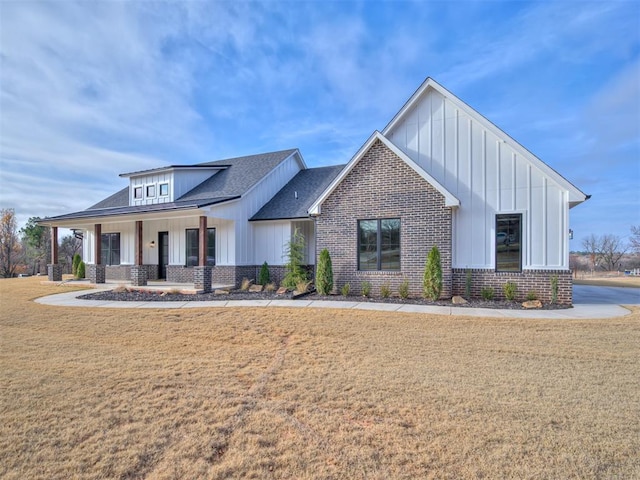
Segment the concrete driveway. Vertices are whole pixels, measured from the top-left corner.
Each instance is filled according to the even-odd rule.
[[[616,305],[640,305],[640,288],[622,287],[612,287],[585,285],[573,285],[573,301],[574,305],[593,305],[597,304]]]

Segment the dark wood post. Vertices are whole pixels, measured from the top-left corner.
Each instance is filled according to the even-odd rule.
[[[51,230],[51,265],[58,265],[58,227],[52,225]]]
[[[207,216],[200,216],[199,221],[199,266],[207,266],[207,241],[208,237],[207,232]]]
[[[101,265],[101,224],[95,224],[94,229],[95,238],[94,239],[95,254],[94,263],[96,265]]]
[[[135,252],[135,265],[143,265],[143,221],[136,221]]]

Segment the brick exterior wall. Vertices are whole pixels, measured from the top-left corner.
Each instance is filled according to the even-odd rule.
[[[47,267],[48,273],[48,280],[51,281],[61,281],[62,279],[62,272],[63,270],[62,265],[58,264],[48,264]]]
[[[194,283],[194,273],[192,267],[179,266],[171,265],[166,265],[166,281],[173,283]]]
[[[239,288],[243,278],[253,279],[257,279],[257,273],[260,267],[254,265],[246,266],[221,266],[217,265],[210,268],[212,280],[212,284],[232,285]],[[170,265],[166,267],[167,281],[177,283],[195,283],[195,279],[194,272],[196,267],[172,266]]]
[[[526,300],[527,293],[531,291],[535,292],[538,299],[545,303],[550,303],[552,299],[551,276],[558,275],[558,304],[565,305],[572,305],[572,276],[570,271],[540,270],[526,270],[522,272],[496,272],[492,270],[478,269],[471,269],[471,298],[481,298],[481,290],[485,287],[493,287],[495,295],[495,299],[504,300],[503,285],[508,282],[514,282],[517,286],[516,301],[522,301]],[[453,295],[466,296],[467,269],[453,269]]]
[[[203,293],[207,293],[211,292],[212,288],[212,266],[198,266],[193,268],[194,272],[194,288],[201,291]]]
[[[361,293],[362,282],[367,281],[373,285],[372,294],[379,295],[381,285],[388,284],[395,295],[401,282],[407,278],[411,296],[421,296],[425,261],[432,246],[437,245],[440,251],[443,273],[443,287],[442,298],[450,298],[452,277],[451,264],[451,239],[452,217],[451,208],[445,206],[444,197],[409,166],[378,140],[324,202],[316,222],[317,256],[325,247],[330,251],[334,275],[334,284],[338,290],[346,283],[350,284],[352,293]],[[358,271],[357,263],[358,219],[401,218],[401,272],[380,272]]]
[[[128,281],[131,279],[131,265],[106,265],[105,268],[105,275],[107,280]]]

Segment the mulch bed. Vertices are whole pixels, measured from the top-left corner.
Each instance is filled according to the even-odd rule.
[[[227,294],[185,294],[169,292],[164,293],[157,291],[147,290],[127,289],[125,290],[111,290],[81,295],[77,298],[87,300],[152,302],[157,301],[161,302],[210,301],[253,300],[300,299],[306,300],[321,301],[325,300],[375,303],[384,303],[441,306],[452,306],[462,308],[481,308],[502,309],[523,310],[521,302],[495,301],[488,301],[477,299],[472,299],[466,304],[452,305],[451,301],[440,300],[435,302],[416,297],[404,299],[397,297],[382,298],[378,297],[349,296],[335,295],[322,296],[315,293],[311,293],[293,298],[292,291],[282,295],[278,295],[274,292],[250,292],[239,290],[232,291]],[[542,310],[551,310],[571,308],[570,306],[543,304]]]

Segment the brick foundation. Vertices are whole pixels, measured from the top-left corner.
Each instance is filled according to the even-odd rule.
[[[404,279],[408,280],[410,296],[421,296],[425,261],[431,248],[436,244],[440,251],[443,274],[443,298],[451,297],[451,233],[452,217],[451,208],[445,206],[445,199],[442,195],[380,141],[376,141],[365,155],[322,205],[322,210],[316,221],[317,256],[324,247],[330,251],[334,275],[334,284],[338,290],[346,283],[350,284],[351,292],[360,293],[363,281],[371,282],[373,295],[379,295],[381,286],[388,283],[393,293],[397,293],[398,287]],[[400,217],[401,227],[401,272],[358,271],[357,257],[358,219],[379,219]]]
[[[490,287],[494,289],[495,299],[505,300],[503,286],[508,282],[514,282],[517,286],[516,301],[525,301],[528,292],[535,292],[538,299],[545,303],[551,303],[552,297],[551,276],[558,275],[558,296],[557,303],[561,305],[572,305],[572,276],[570,271],[540,270],[526,270],[522,272],[496,272],[492,270],[478,269],[471,269],[471,298],[481,298],[481,292],[483,288]],[[466,296],[467,269],[453,269],[453,295]]]
[[[105,276],[106,280],[127,281],[131,280],[131,265],[106,265],[105,268]]]
[[[92,283],[96,284],[105,283],[106,279],[106,269],[104,265],[87,264],[86,267],[86,278]]]
[[[62,279],[62,274],[63,266],[59,264],[49,264],[48,266],[47,264],[48,280],[51,281],[61,281]]]

